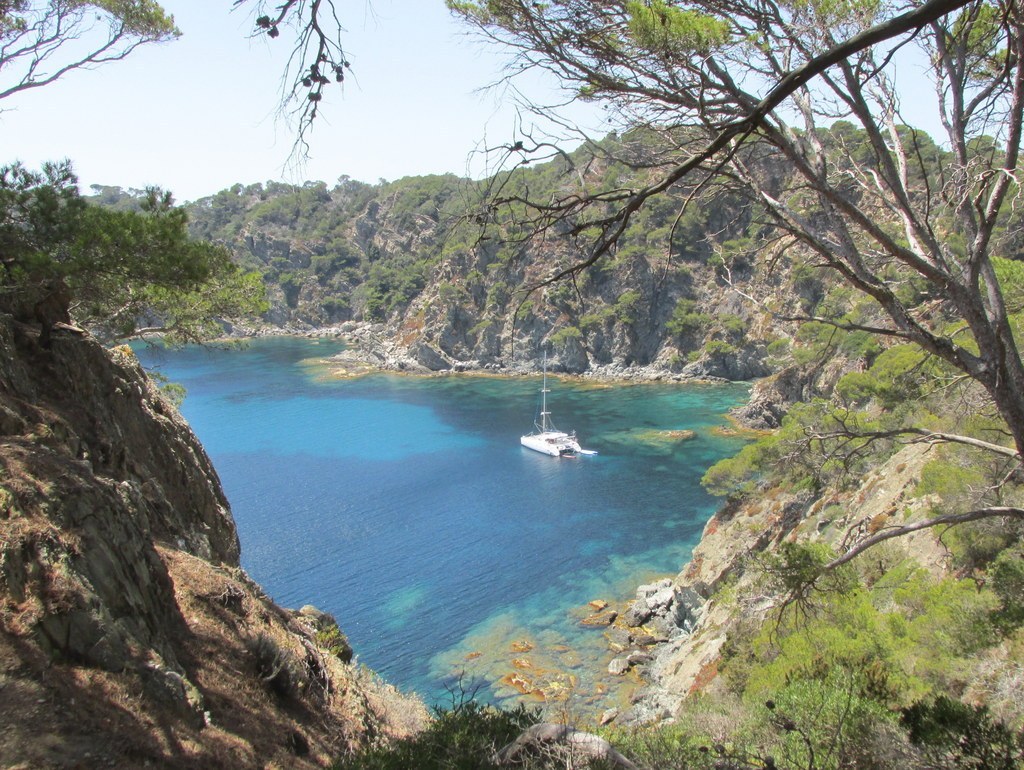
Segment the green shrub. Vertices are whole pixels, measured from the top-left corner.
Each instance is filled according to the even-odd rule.
[[[717,315],[717,321],[723,331],[728,337],[736,339],[741,337],[747,328],[747,321],[738,315],[730,314]]]
[[[559,347],[571,340],[577,340],[583,337],[581,330],[574,326],[565,326],[552,334],[549,338],[549,342],[555,347]]]
[[[330,318],[334,319],[345,316],[349,313],[350,309],[348,300],[344,297],[333,296],[324,298],[321,304],[324,310]]]
[[[819,680],[798,680],[786,685],[769,700],[770,722],[781,734],[775,751],[782,767],[834,770],[886,766],[872,757],[872,748],[878,735],[887,731],[887,727],[895,723],[894,715],[878,702],[864,695],[865,687],[860,674],[835,668]]]
[[[578,323],[579,328],[585,331],[591,331],[600,328],[608,321],[615,317],[615,308],[610,306],[606,306],[591,313],[585,314],[579,318]]]
[[[1004,725],[992,719],[985,707],[969,706],[945,696],[940,696],[930,703],[921,702],[902,710],[902,721],[913,743],[922,748],[931,762],[929,767],[974,768],[988,770],[1019,770],[1024,760],[1024,736],[1015,733]]]
[[[1000,601],[1000,607],[993,618],[1002,629],[1011,630],[1024,625],[1024,553],[1019,549],[1005,549],[995,560],[988,572],[990,582],[993,590]]]
[[[987,569],[1002,552],[1017,541],[1019,534],[1002,519],[990,519],[963,524],[950,529],[944,536],[943,540],[953,556],[954,565],[958,568],[969,572]],[[940,510],[945,510],[951,506],[945,501]]]
[[[335,623],[326,626],[316,632],[315,639],[317,646],[346,663],[351,662],[354,652],[347,637]]]
[[[438,296],[440,301],[446,305],[453,305],[462,304],[468,300],[468,295],[465,289],[461,286],[446,282],[438,285]]]
[[[163,374],[154,370],[149,370],[147,373],[151,380],[155,382],[160,391],[162,396],[179,409],[187,396],[187,389],[182,384],[171,381]]]
[[[634,324],[637,320],[637,307],[642,297],[641,293],[637,290],[631,289],[622,293],[617,300],[614,307],[614,311],[617,318],[622,322],[626,324]]]
[[[498,767],[493,760],[493,753],[516,738],[521,732],[539,721],[539,714],[521,705],[511,709],[501,709],[482,705],[474,701],[468,701],[449,710],[437,710],[433,721],[424,731],[413,737],[374,747],[348,758],[342,759],[334,765],[335,770],[475,770],[490,770]]]
[[[727,342],[720,340],[710,340],[704,347],[704,352],[708,357],[733,355],[737,352],[737,348],[733,345]]]
[[[487,306],[503,310],[511,297],[511,290],[507,284],[501,281],[497,281],[488,289],[487,298]]]
[[[708,315],[696,311],[696,301],[688,299],[680,299],[677,303],[672,316],[666,324],[666,330],[675,337],[679,337],[689,334],[695,334],[703,331],[710,325],[712,318]]]

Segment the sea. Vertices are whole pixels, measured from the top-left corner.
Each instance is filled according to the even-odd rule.
[[[720,502],[703,491],[699,479],[711,464],[738,451],[744,441],[728,428],[726,412],[749,396],[746,384],[639,384],[549,377],[548,407],[559,430],[575,430],[583,447],[599,454],[570,459],[545,456],[521,447],[519,437],[531,431],[540,407],[541,377],[465,375],[425,376],[386,374],[346,377],[329,360],[344,347],[339,341],[281,337],[256,339],[241,346],[136,349],[142,364],[188,390],[181,410],[210,455],[231,504],[242,547],[242,565],[278,604],[296,609],[309,603],[334,616],[356,652],[357,660],[402,690],[416,692],[431,706],[446,707],[471,698],[507,706],[520,702],[584,712],[625,705],[642,682],[635,676],[611,677],[606,668],[613,655],[602,627],[582,623],[604,602],[621,610],[640,584],[676,574],[684,566],[705,524]]]

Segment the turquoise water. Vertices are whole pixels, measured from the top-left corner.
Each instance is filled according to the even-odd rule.
[[[335,615],[362,662],[402,689],[418,691],[429,703],[447,704],[452,688],[479,688],[481,698],[570,699],[583,708],[626,696],[634,683],[600,677],[610,657],[600,630],[580,625],[590,600],[622,601],[642,582],[679,571],[716,504],[698,485],[707,466],[740,448],[740,440],[714,434],[726,411],[748,395],[745,385],[625,385],[610,387],[552,379],[549,406],[560,429],[576,429],[583,445],[601,454],[577,459],[555,459],[521,448],[518,436],[531,429],[538,402],[538,378],[368,376],[360,379],[331,379],[321,360],[341,348],[336,342],[284,339],[259,339],[243,349],[139,350],[143,363],[188,388],[182,410],[212,458],[232,506],[241,539],[243,565],[277,602],[291,608],[311,603]],[[694,430],[688,441],[659,432]]]

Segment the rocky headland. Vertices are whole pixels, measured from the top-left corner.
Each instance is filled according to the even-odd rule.
[[[239,566],[239,542],[230,510],[210,461],[184,420],[140,368],[129,347],[108,350],[77,330],[56,328],[49,347],[40,344],[38,329],[0,314],[0,722],[0,755],[3,767],[321,767],[355,748],[418,730],[428,717],[424,707],[352,662],[352,652],[334,620],[311,608],[291,612],[274,604]]]

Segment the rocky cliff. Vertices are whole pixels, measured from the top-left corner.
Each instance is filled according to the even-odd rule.
[[[424,708],[350,663],[352,653],[333,620],[310,608],[292,613],[271,602],[239,567],[239,543],[231,514],[210,461],[182,417],[143,373],[128,347],[107,351],[86,335],[66,328],[55,330],[49,350],[39,345],[37,330],[0,314],[0,722],[0,767],[314,767],[368,742],[414,731],[425,717]]]
[[[226,243],[238,263],[261,273],[267,288],[272,310],[238,331],[313,331],[348,323],[370,326],[393,347],[384,363],[431,371],[533,367],[546,349],[553,370],[615,377],[642,371],[668,376],[746,380],[768,374],[767,345],[788,331],[729,286],[760,296],[783,283],[793,267],[789,255],[778,255],[765,266],[755,265],[750,244],[757,229],[748,203],[726,193],[700,194],[679,214],[694,190],[674,187],[663,204],[634,218],[614,251],[579,277],[527,292],[552,274],[587,258],[587,245],[554,232],[529,242],[509,222],[485,223],[479,214],[485,184],[449,176],[411,178],[370,186],[343,179],[331,189],[325,184],[236,186],[190,205],[193,234]],[[524,182],[535,195],[567,196],[571,166],[595,186],[615,177],[642,185],[642,172],[611,159],[631,141],[637,154],[645,152],[642,140],[611,137],[568,156],[530,169]],[[790,292],[772,298],[777,311],[797,300]]]
[[[780,543],[825,541],[836,546],[851,529],[884,526],[888,520],[926,514],[930,500],[909,496],[918,480],[929,450],[924,446],[906,447],[868,475],[858,486],[843,492],[831,491],[821,496],[770,490],[759,499],[725,505],[708,521],[690,561],[670,583],[672,600],[664,602],[660,612],[665,624],[667,641],[656,649],[646,673],[650,685],[628,718],[643,721],[673,716],[687,698],[721,688],[718,676],[725,646],[739,625],[763,625],[784,598],[767,589],[763,572],[756,568],[757,560],[775,551]],[[940,575],[948,567],[946,553],[933,532],[922,532],[902,540],[894,547]]]

